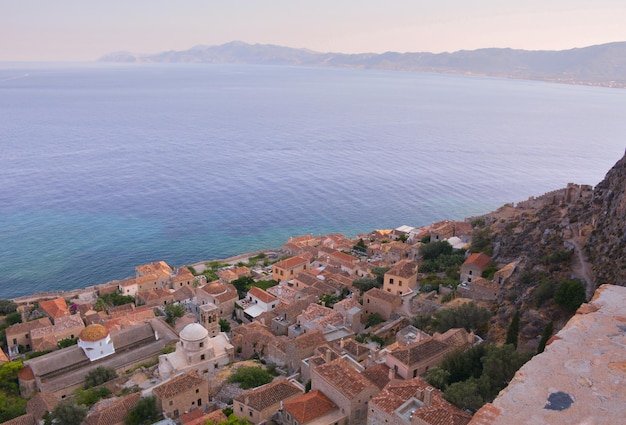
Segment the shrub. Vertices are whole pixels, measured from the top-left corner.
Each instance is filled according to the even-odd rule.
[[[239,383],[242,389],[248,389],[257,387],[268,383],[272,381],[272,375],[267,371],[259,367],[239,367],[228,379],[228,383]]]
[[[583,282],[576,280],[564,280],[554,292],[554,299],[556,304],[564,308],[571,313],[575,312],[578,308],[586,299],[586,290]]]
[[[114,379],[118,376],[114,368],[102,366],[98,366],[87,374],[85,377],[85,388],[88,388],[97,386]]]

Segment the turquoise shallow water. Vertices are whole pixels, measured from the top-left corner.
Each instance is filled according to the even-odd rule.
[[[133,275],[135,265],[162,259],[175,266],[266,248],[279,247],[290,235],[341,232],[349,235],[406,224],[417,226],[445,218],[462,219],[575,182],[595,185],[624,152],[626,129],[626,91],[487,78],[346,70],[250,66],[184,65],[0,64],[0,297],[11,297],[45,290],[83,287]]]

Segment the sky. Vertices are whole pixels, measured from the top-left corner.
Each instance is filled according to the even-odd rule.
[[[185,50],[197,45],[217,45],[237,40],[249,43],[274,44],[325,52],[359,53],[368,52],[440,52],[495,47],[506,47],[531,50],[560,50],[626,40],[626,0],[377,0],[300,0],[68,0],[0,0],[0,61],[93,61],[106,54],[121,51],[143,54],[156,53],[169,50]]]

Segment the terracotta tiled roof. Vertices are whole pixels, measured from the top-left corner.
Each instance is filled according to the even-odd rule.
[[[34,380],[35,378],[33,371],[30,366],[26,365],[18,372],[18,376],[20,380]]]
[[[65,299],[63,297],[52,300],[39,301],[39,307],[48,315],[54,319],[70,315],[70,312],[67,306]]]
[[[295,277],[294,280],[296,280],[304,285],[311,286],[320,281],[316,276],[317,275],[313,272],[300,272],[302,273],[298,273]]]
[[[439,335],[435,335],[436,339],[447,344],[448,345],[461,348],[466,347],[470,344],[470,340],[468,332],[463,328],[452,328],[447,331],[443,334]]]
[[[413,397],[424,404],[413,412],[413,416],[418,418],[425,423],[431,425],[465,425],[471,420],[471,415],[464,412],[443,399],[439,390],[433,388],[426,382],[419,378],[414,378],[407,381],[392,381],[376,396],[370,401],[370,405],[378,408],[389,415],[393,415],[395,410],[407,401]],[[430,394],[430,403],[426,402],[425,395],[428,391]]]
[[[9,361],[9,359],[6,354],[1,348],[0,350],[0,365]]]
[[[84,425],[115,425],[123,423],[128,414],[137,404],[141,398],[141,393],[133,393],[122,398],[102,400],[100,403],[96,404],[83,422]]]
[[[267,304],[268,304],[277,300],[277,298],[264,290],[260,288],[256,287],[252,287],[248,292],[248,295],[255,297],[261,301]]]
[[[48,334],[52,334],[56,332],[62,332],[70,330],[74,330],[76,331],[79,329],[84,328],[84,324],[82,318],[77,314],[73,315],[60,317],[55,320],[55,324],[52,326],[36,328],[31,330],[31,338],[36,339],[34,338],[42,337]],[[56,346],[56,340],[55,343]]]
[[[322,306],[318,304],[310,304],[307,309],[298,316],[301,323],[305,322],[309,322],[331,314],[336,313],[332,309]]]
[[[15,324],[7,328],[5,332],[7,336],[7,340],[9,335],[25,334],[29,333],[32,329],[47,327],[52,325],[49,318],[45,317],[46,318],[42,318],[27,322]]]
[[[271,383],[246,391],[234,399],[253,409],[260,412],[267,408],[298,395],[303,394],[300,388],[286,379],[282,378]]]
[[[154,262],[149,264],[137,266],[135,269],[138,275],[145,276],[151,274],[155,274],[161,276],[170,276],[173,270],[169,265],[163,261]]]
[[[26,414],[24,415],[23,415],[5,422],[3,422],[3,425],[37,425],[37,421],[35,417],[31,414]]]
[[[184,300],[193,298],[195,295],[194,289],[188,286],[183,286],[179,288],[173,293],[174,300],[179,301],[179,302]]]
[[[41,419],[46,412],[52,412],[60,400],[52,393],[48,392],[38,392],[27,402],[26,411],[36,417],[37,419]]]
[[[323,416],[333,410],[337,409],[337,406],[319,390],[314,390],[299,396],[283,403],[283,408],[286,411],[301,424],[304,424],[312,420]]]
[[[493,280],[497,282],[499,277],[505,279],[511,276],[511,275],[514,271],[517,265],[517,262],[511,262],[495,272]]]
[[[470,255],[470,257],[462,264],[465,265],[475,265],[481,269],[481,270],[486,268],[489,264],[491,261],[491,257],[488,256],[482,253],[474,253]]]
[[[322,332],[318,330],[315,330],[301,335],[293,339],[293,343],[296,348],[300,351],[306,350],[316,346],[320,346],[326,343],[325,339]]]
[[[353,264],[354,263],[358,262],[358,258],[352,255],[350,255],[340,251],[336,251],[331,254],[331,255],[334,259],[343,263]]]
[[[357,371],[343,358],[340,358],[319,366],[314,369],[314,373],[318,374],[319,376],[342,394],[348,399],[351,400],[368,387],[375,387],[375,385]]]
[[[198,375],[196,371],[191,371],[173,378],[165,383],[153,389],[153,392],[157,397],[162,399],[166,398],[170,398],[189,391],[194,391],[195,387],[208,386],[208,381]]]
[[[221,294],[227,291],[227,285],[217,281],[212,282],[208,283],[200,288],[199,289],[210,295],[216,295]]]
[[[200,409],[196,409],[196,410],[180,416],[180,420],[182,425],[204,425],[207,420],[217,424],[228,421],[228,419],[222,410],[217,410],[210,413],[206,414]]]
[[[275,266],[281,268],[285,269],[289,269],[310,263],[305,259],[301,257],[297,256],[296,256],[277,262],[279,263],[275,263]]]
[[[379,389],[383,389],[390,381],[389,375],[390,373],[390,369],[385,363],[380,363],[366,369],[362,374],[364,376],[377,386]],[[396,376],[394,372],[394,380]]]
[[[392,303],[397,302],[401,299],[398,295],[387,292],[379,288],[373,288],[364,293],[364,297],[374,298],[382,301],[388,303]]]
[[[396,263],[386,274],[387,274],[404,278],[410,278],[417,275],[417,264],[409,260],[403,260]]]
[[[431,338],[429,338],[407,346],[400,346],[389,353],[404,364],[410,366],[441,353],[450,350],[450,346],[444,343]]]
[[[352,338],[344,340],[342,349],[351,354],[353,357],[358,358],[370,352],[370,348],[367,345],[359,343]]]

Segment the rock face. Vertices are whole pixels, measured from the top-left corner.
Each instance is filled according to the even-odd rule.
[[[613,285],[602,285],[596,292],[591,302],[582,306],[566,325],[551,341],[544,352],[536,356],[521,368],[510,383],[493,402],[484,406],[474,416],[470,423],[476,425],[547,424],[614,424],[623,423],[626,416],[626,358],[623,353],[626,342],[626,313],[623,307],[626,303],[626,288]]]
[[[590,260],[593,265],[596,285],[607,283],[626,286],[626,154],[607,174],[603,181],[595,187],[590,210],[593,229],[585,247]]]

